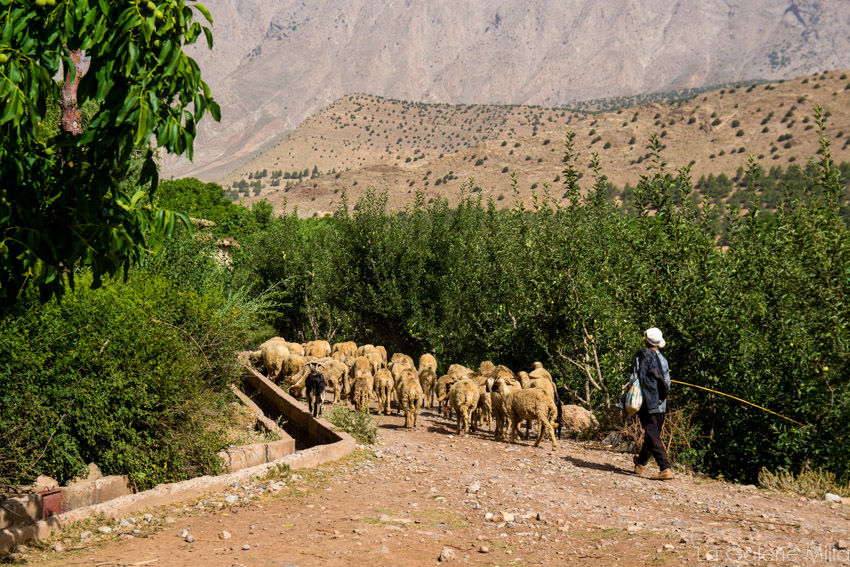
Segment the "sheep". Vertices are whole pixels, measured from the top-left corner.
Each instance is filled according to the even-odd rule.
[[[521,420],[536,420],[540,422],[538,436],[534,447],[538,447],[547,431],[552,441],[552,450],[557,449],[557,442],[555,438],[554,429],[557,412],[554,401],[544,390],[536,388],[522,390],[509,395],[509,418],[511,431],[509,443],[513,444],[519,432],[518,425]]]
[[[450,387],[459,380],[454,376],[444,375],[438,379],[434,387],[434,392],[437,397],[437,400],[441,408],[441,413],[445,419],[449,419],[451,416],[451,407],[448,401],[448,394]]]
[[[392,359],[388,366],[388,367],[392,374],[394,382],[397,385],[400,379],[401,373],[406,369],[415,370],[415,366],[412,358],[401,353],[394,353]],[[397,397],[396,399],[397,403],[399,401]]]
[[[419,373],[419,381],[424,394],[422,403],[423,407],[427,403],[429,408],[433,408],[435,395],[435,389],[437,378],[435,371],[430,368],[423,368]]]
[[[566,428],[569,433],[577,434],[588,428],[598,427],[598,422],[593,413],[586,409],[576,405],[568,404],[563,406],[561,419]]]
[[[545,378],[534,378],[530,376],[530,374],[523,371],[519,372],[520,383],[523,389],[537,388],[546,391],[549,396],[554,396],[555,387],[553,382],[549,379]]]
[[[331,347],[328,341],[318,340],[307,342],[304,349],[307,356],[311,356],[319,358],[331,356]]]
[[[303,346],[299,343],[286,342],[285,344],[289,350],[291,354],[294,354],[300,356],[304,356],[305,354]]]
[[[373,386],[370,381],[371,374],[367,375],[361,375],[353,380],[351,389],[350,398],[355,407],[356,411],[368,413],[370,404],[373,397]]]
[[[328,359],[323,359],[323,373],[326,379],[327,384],[333,389],[333,403],[338,403],[343,395],[343,386],[345,377],[348,371],[348,367],[343,363],[337,360],[332,358]]]
[[[276,380],[283,364],[285,358],[291,354],[286,345],[286,341],[278,337],[275,337],[261,344],[259,350],[263,368],[268,376],[272,381]]]
[[[331,349],[331,354],[340,353],[343,357],[348,356],[352,356],[356,355],[357,349],[357,345],[352,341],[348,341],[334,344]]]
[[[400,408],[405,414],[405,428],[415,428],[417,420],[417,409],[424,396],[416,371],[412,369],[405,369],[401,374],[400,378],[396,385],[396,396]]]
[[[371,371],[371,365],[366,357],[361,356],[356,358],[350,371],[351,385],[350,399],[354,404],[358,411],[368,411],[370,402],[374,395],[374,377]]]
[[[284,360],[280,370],[276,378],[276,382],[281,383],[285,385],[294,383],[293,378],[300,373],[308,359],[300,355],[291,354],[284,359]]]
[[[531,372],[529,372],[529,376],[533,378],[547,378],[549,381],[554,383],[553,379],[551,375],[543,366],[541,362],[537,361],[533,363]]]
[[[379,354],[381,357],[383,366],[387,366],[388,361],[387,352],[384,346],[379,345],[375,347],[375,349]]]
[[[523,389],[535,388],[544,390],[554,401],[556,395],[556,388],[551,378],[546,371],[539,367],[530,374],[523,371],[519,372],[520,383]],[[531,423],[526,422],[526,427],[524,439],[528,438]],[[536,373],[535,377],[531,375]]]
[[[495,364],[491,361],[487,360],[488,361],[482,361],[479,367],[479,372],[483,375],[489,376],[495,368]]]
[[[392,376],[389,370],[382,368],[377,371],[374,377],[373,391],[378,402],[378,413],[384,412],[384,415],[389,415],[391,394],[394,384]]]
[[[349,392],[350,393],[352,377],[352,369],[357,358],[353,356],[346,356],[343,361],[349,371],[346,374],[343,378],[343,383],[342,388],[343,392],[343,396],[348,396]]]
[[[472,370],[462,365],[458,364],[453,364],[449,366],[446,374],[456,377],[457,380],[464,378],[470,374]]]
[[[418,372],[421,373],[423,369],[428,368],[432,369],[436,374],[437,367],[437,363],[435,358],[431,353],[426,353],[420,356],[418,368]]]
[[[312,413],[313,417],[317,417],[322,414],[323,394],[326,387],[326,383],[325,378],[322,373],[318,370],[320,363],[308,363],[309,370],[305,380],[307,402],[309,411]]]
[[[473,413],[472,423],[473,431],[477,430],[479,422],[486,419],[488,427],[488,432],[490,431],[492,419],[492,403],[490,393],[490,383],[486,380],[483,384],[479,384],[479,398]]]
[[[375,352],[376,350],[375,346],[371,344],[364,344],[357,348],[355,354],[357,357],[364,356],[370,352]]]
[[[463,379],[454,383],[449,390],[447,396],[452,407],[457,414],[457,434],[460,435],[462,430],[465,435],[469,430],[471,413],[473,408],[477,405],[479,396],[479,387],[473,380]],[[445,397],[437,399],[442,402]]]
[[[513,393],[521,390],[521,386],[510,384],[508,380],[504,377],[500,377],[495,379],[491,387],[491,409],[495,425],[495,430],[494,435],[497,440],[501,440],[505,438],[510,425],[509,421],[510,411],[510,398]]]
[[[379,353],[377,352],[369,352],[365,356],[372,366],[372,371],[374,375],[377,371],[383,366],[383,363]]]

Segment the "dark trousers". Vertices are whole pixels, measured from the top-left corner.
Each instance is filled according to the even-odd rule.
[[[668,469],[671,466],[668,458],[667,452],[661,440],[661,432],[665,416],[665,413],[649,413],[644,405],[638,413],[639,420],[645,432],[643,445],[637,459],[637,463],[644,466],[648,463],[650,456],[654,457],[661,471]]]

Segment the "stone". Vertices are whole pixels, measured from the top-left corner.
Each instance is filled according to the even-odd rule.
[[[499,511],[501,512],[496,513],[494,517],[494,521],[499,522],[514,522],[516,517],[512,514],[504,511]]]
[[[229,495],[225,497],[225,502],[231,504],[237,502],[240,498],[236,495]]]
[[[494,514],[490,512],[487,512],[484,517],[485,521],[489,521],[493,519],[494,518]]]
[[[97,528],[97,531],[102,534],[111,534],[113,529],[109,526],[101,526]]]
[[[480,490],[480,484],[478,483],[474,483],[467,487],[467,493],[471,493],[474,494],[479,492]]]
[[[486,554],[490,552],[490,548],[488,546],[484,545],[483,545],[479,548],[479,552],[483,554]]]
[[[82,532],[81,532],[79,536],[80,540],[83,541],[87,540],[93,537],[93,533],[91,531],[87,530]]]
[[[41,541],[46,539],[51,536],[53,532],[61,528],[58,519],[53,521],[39,520],[34,526],[35,533],[33,534],[35,541]]]
[[[0,550],[4,551],[9,549],[13,547],[16,539],[14,535],[9,529],[0,530]]]
[[[831,493],[826,493],[825,496],[825,500],[829,502],[840,503],[842,502],[842,498],[838,495]]]
[[[440,562],[448,562],[452,561],[456,559],[456,555],[455,551],[450,548],[443,548],[440,554],[439,559]]]
[[[189,535],[189,531],[187,529],[183,529],[178,535],[178,537],[183,538],[187,537]]]
[[[184,540],[188,543],[192,543],[195,541],[195,537],[191,534],[189,534],[185,536]]]
[[[153,515],[149,513],[145,513],[147,514],[144,514],[143,519],[145,522],[150,523],[152,520],[153,522]]]
[[[131,526],[130,522],[126,519],[125,518],[121,518],[119,521],[119,526],[123,527],[127,527]]]
[[[241,549],[245,551],[250,550],[250,545],[246,544],[244,545],[243,545]]]
[[[667,551],[673,551],[675,548],[676,547],[672,544],[667,543],[669,544],[664,544],[663,548]]]
[[[844,550],[848,549],[848,542],[845,540],[838,540],[835,545],[835,548],[839,550]]]
[[[222,531],[219,535],[220,539],[225,540],[229,539],[232,537],[230,532],[226,530],[222,530]]]
[[[34,487],[37,493],[44,490],[51,490],[56,488],[59,486],[58,482],[54,479],[48,476],[44,475],[39,475],[36,479],[34,483]]]
[[[172,524],[176,523],[176,520],[172,517],[166,517],[164,521],[165,521],[166,524]]]
[[[52,549],[55,552],[64,552],[65,548],[64,546],[61,542],[57,542],[53,544]]]

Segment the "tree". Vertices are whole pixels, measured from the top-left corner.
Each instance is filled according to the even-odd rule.
[[[92,269],[94,287],[99,287],[102,276],[126,271],[148,251],[157,249],[179,220],[189,223],[184,216],[152,207],[150,198],[159,182],[152,143],[170,153],[191,155],[197,124],[208,112],[218,121],[220,112],[194,61],[183,52],[182,47],[194,43],[203,33],[212,48],[212,32],[194,19],[193,6],[211,23],[209,10],[191,0],[124,2],[117,0],[68,0],[58,3],[54,0],[0,0],[0,173],[0,286],[9,298],[17,298],[28,285],[38,286],[43,300],[64,294],[66,284],[73,286],[75,270],[84,265]],[[77,108],[93,108],[90,123],[81,125]],[[83,53],[89,68],[82,74],[75,60]],[[64,86],[53,79],[64,70],[67,74]],[[58,109],[61,101],[64,117],[62,128],[59,124]],[[122,184],[130,175],[137,176],[134,183]]]

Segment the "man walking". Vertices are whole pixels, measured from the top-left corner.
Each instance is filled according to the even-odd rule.
[[[672,480],[674,476],[666,450],[660,437],[666,410],[666,399],[671,385],[668,362],[658,350],[666,345],[661,331],[654,326],[644,333],[644,347],[635,354],[632,363],[632,374],[626,389],[631,386],[634,381],[639,380],[644,400],[643,404],[637,414],[644,431],[644,442],[639,454],[634,457],[634,472],[638,475],[642,474],[651,456],[655,458],[661,472],[653,478],[657,480]]]

